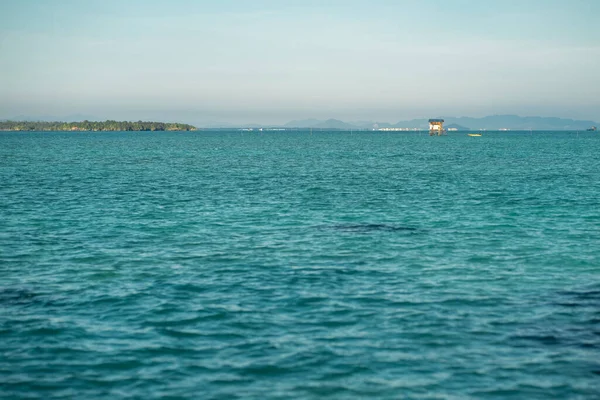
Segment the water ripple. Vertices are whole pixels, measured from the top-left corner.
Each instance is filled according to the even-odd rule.
[[[424,136],[330,133],[240,135],[236,133],[0,133],[0,398],[388,398],[501,399],[597,398],[600,367],[600,287],[597,283],[600,254],[599,161],[600,135],[576,139],[567,133],[529,135],[490,133],[483,142],[451,135],[441,141]]]

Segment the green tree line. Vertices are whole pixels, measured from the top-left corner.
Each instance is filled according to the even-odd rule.
[[[135,122],[106,120],[108,121],[85,121],[79,122],[46,122],[38,121],[34,122],[30,121],[0,121],[0,130],[21,131],[188,131],[197,130],[194,126],[178,123],[148,122],[139,121]]]

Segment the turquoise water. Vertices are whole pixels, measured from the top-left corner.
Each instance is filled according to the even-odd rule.
[[[0,142],[0,398],[208,398],[364,398],[499,399],[600,398],[600,135],[595,133],[487,133],[478,139],[455,133],[445,137],[410,134],[330,132],[308,133],[163,133],[2,133]]]

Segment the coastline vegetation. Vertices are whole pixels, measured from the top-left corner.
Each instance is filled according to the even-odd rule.
[[[0,121],[0,130],[3,131],[192,131],[198,129],[191,125],[179,123],[149,122],[138,121],[136,122],[108,120],[106,121],[85,121],[79,122],[58,122],[36,121]]]

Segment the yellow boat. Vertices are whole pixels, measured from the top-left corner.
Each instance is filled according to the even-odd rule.
[[[468,136],[474,137],[478,137],[482,136],[482,134],[478,133],[469,133]]]

